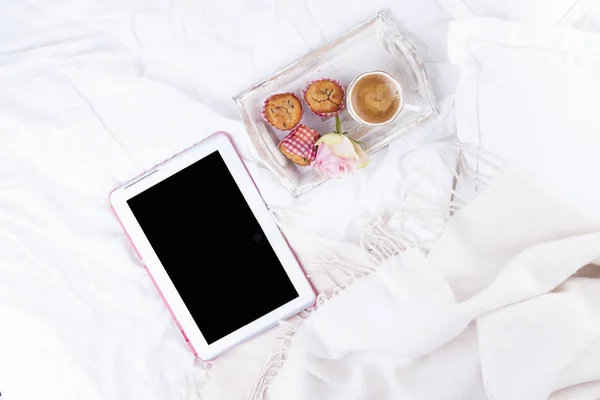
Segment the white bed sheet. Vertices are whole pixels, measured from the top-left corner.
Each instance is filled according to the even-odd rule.
[[[458,137],[461,142],[495,154],[548,187],[553,194],[591,219],[600,220],[600,187],[588,183],[595,180],[600,163],[598,157],[600,123],[596,111],[596,100],[600,87],[600,38],[598,34],[573,29],[549,27],[536,27],[521,23],[485,18],[454,21],[449,27],[449,52],[451,60],[461,67],[462,77],[456,95],[456,117]],[[478,166],[480,173],[485,173],[484,168]]]
[[[194,396],[189,376],[195,362],[106,202],[109,190],[219,129],[231,133],[269,205],[295,212],[304,232],[332,240],[358,243],[361,215],[374,215],[400,199],[402,183],[419,178],[427,168],[446,172],[444,158],[454,137],[452,99],[457,74],[446,60],[445,39],[448,16],[435,0],[369,1],[254,1],[113,0],[16,0],[0,4],[0,390],[7,399],[179,399]],[[326,184],[295,200],[255,161],[231,96],[387,7],[424,58],[443,112],[439,119],[375,155],[369,168],[358,176]],[[208,392],[230,385],[243,390],[251,385],[259,367],[272,355],[252,352],[252,343],[238,349],[236,362],[224,359],[222,369],[232,364],[241,369],[234,385],[223,378],[216,378]],[[400,157],[418,145],[422,146],[406,165]],[[448,180],[439,187],[447,190]]]

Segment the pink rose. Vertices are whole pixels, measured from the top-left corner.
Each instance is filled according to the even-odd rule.
[[[324,135],[314,144],[318,146],[316,157],[312,165],[319,173],[331,177],[341,177],[345,175],[354,173],[357,170],[366,167],[369,161],[367,156],[358,143],[353,141],[343,134],[335,133],[329,133]]]

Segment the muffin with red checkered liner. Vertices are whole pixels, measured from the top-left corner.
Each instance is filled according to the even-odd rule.
[[[300,124],[289,133],[280,143],[278,147],[285,156],[294,163],[301,166],[309,166],[316,157],[316,151],[315,142],[319,139],[320,135],[317,131],[305,125]]]

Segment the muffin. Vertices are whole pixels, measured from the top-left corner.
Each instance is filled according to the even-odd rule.
[[[318,132],[305,125],[301,124],[291,131],[280,143],[278,147],[285,156],[294,163],[301,166],[309,166],[316,157],[316,149],[315,144],[320,136]]]
[[[324,79],[316,80],[309,83],[303,91],[303,96],[309,108],[316,114],[323,117],[329,117],[337,115],[343,110],[345,93],[344,89],[340,82],[332,79]]]
[[[265,120],[274,127],[282,131],[291,130],[299,124],[302,118],[303,110],[302,105],[297,96],[292,93],[285,93],[281,94],[276,94],[271,96],[265,100],[262,112],[262,115]]]

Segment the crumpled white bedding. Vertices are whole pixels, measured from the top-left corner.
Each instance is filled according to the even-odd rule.
[[[458,78],[457,69],[448,62],[446,40],[447,22],[452,18],[436,0],[369,1],[263,0],[218,2],[189,0],[16,0],[0,5],[0,390],[7,399],[124,399],[243,398],[256,384],[259,373],[281,346],[276,329],[234,350],[211,364],[210,375],[195,377],[198,368],[163,304],[133,253],[106,201],[109,190],[219,129],[231,133],[265,199],[279,219],[293,247],[308,266],[320,257],[319,244],[335,242],[358,249],[366,227],[390,210],[417,212],[421,203],[410,195],[415,187],[437,199],[449,199],[453,176],[455,131],[453,97]],[[230,97],[386,7],[424,59],[442,112],[436,120],[376,154],[367,170],[354,177],[325,184],[298,199],[292,199],[254,157]],[[411,240],[421,233],[414,221],[399,218],[395,227]],[[332,283],[314,267],[316,286],[326,290]],[[588,13],[577,28],[591,29],[595,14]],[[441,226],[445,215],[433,214]],[[510,11],[499,16],[511,19]]]
[[[414,248],[386,260],[369,276],[358,281],[342,295],[336,296],[320,307],[298,330],[289,349],[286,362],[271,386],[273,398],[291,400],[311,399],[344,400],[375,399],[382,400],[406,398],[417,400],[541,400],[552,399],[591,400],[600,398],[600,250],[600,226],[547,193],[535,183],[510,170],[503,170],[480,196],[456,213],[427,256]]]
[[[17,0],[1,4],[0,23],[0,390],[7,399],[195,399],[199,378],[193,357],[110,211],[106,196],[114,187],[219,129],[231,133],[267,203],[283,215],[293,213],[298,229],[331,240],[359,244],[363,218],[368,222],[400,197],[397,186],[407,179],[416,181],[427,169],[440,176],[440,190],[444,196],[451,182],[452,152],[437,144],[453,140],[452,92],[456,83],[454,69],[445,62],[445,26],[448,16],[435,0],[394,2],[246,1],[215,2],[174,0],[128,1]],[[231,96],[385,8],[390,10],[426,61],[442,111],[441,118],[377,154],[366,172],[343,181],[333,181],[300,198],[294,200],[254,158]],[[213,363],[210,384],[201,389],[205,398],[239,398],[255,384],[260,370],[280,347],[275,329]],[[434,145],[412,151],[418,142]],[[414,153],[405,164],[399,155]],[[221,299],[206,299],[209,306]]]

